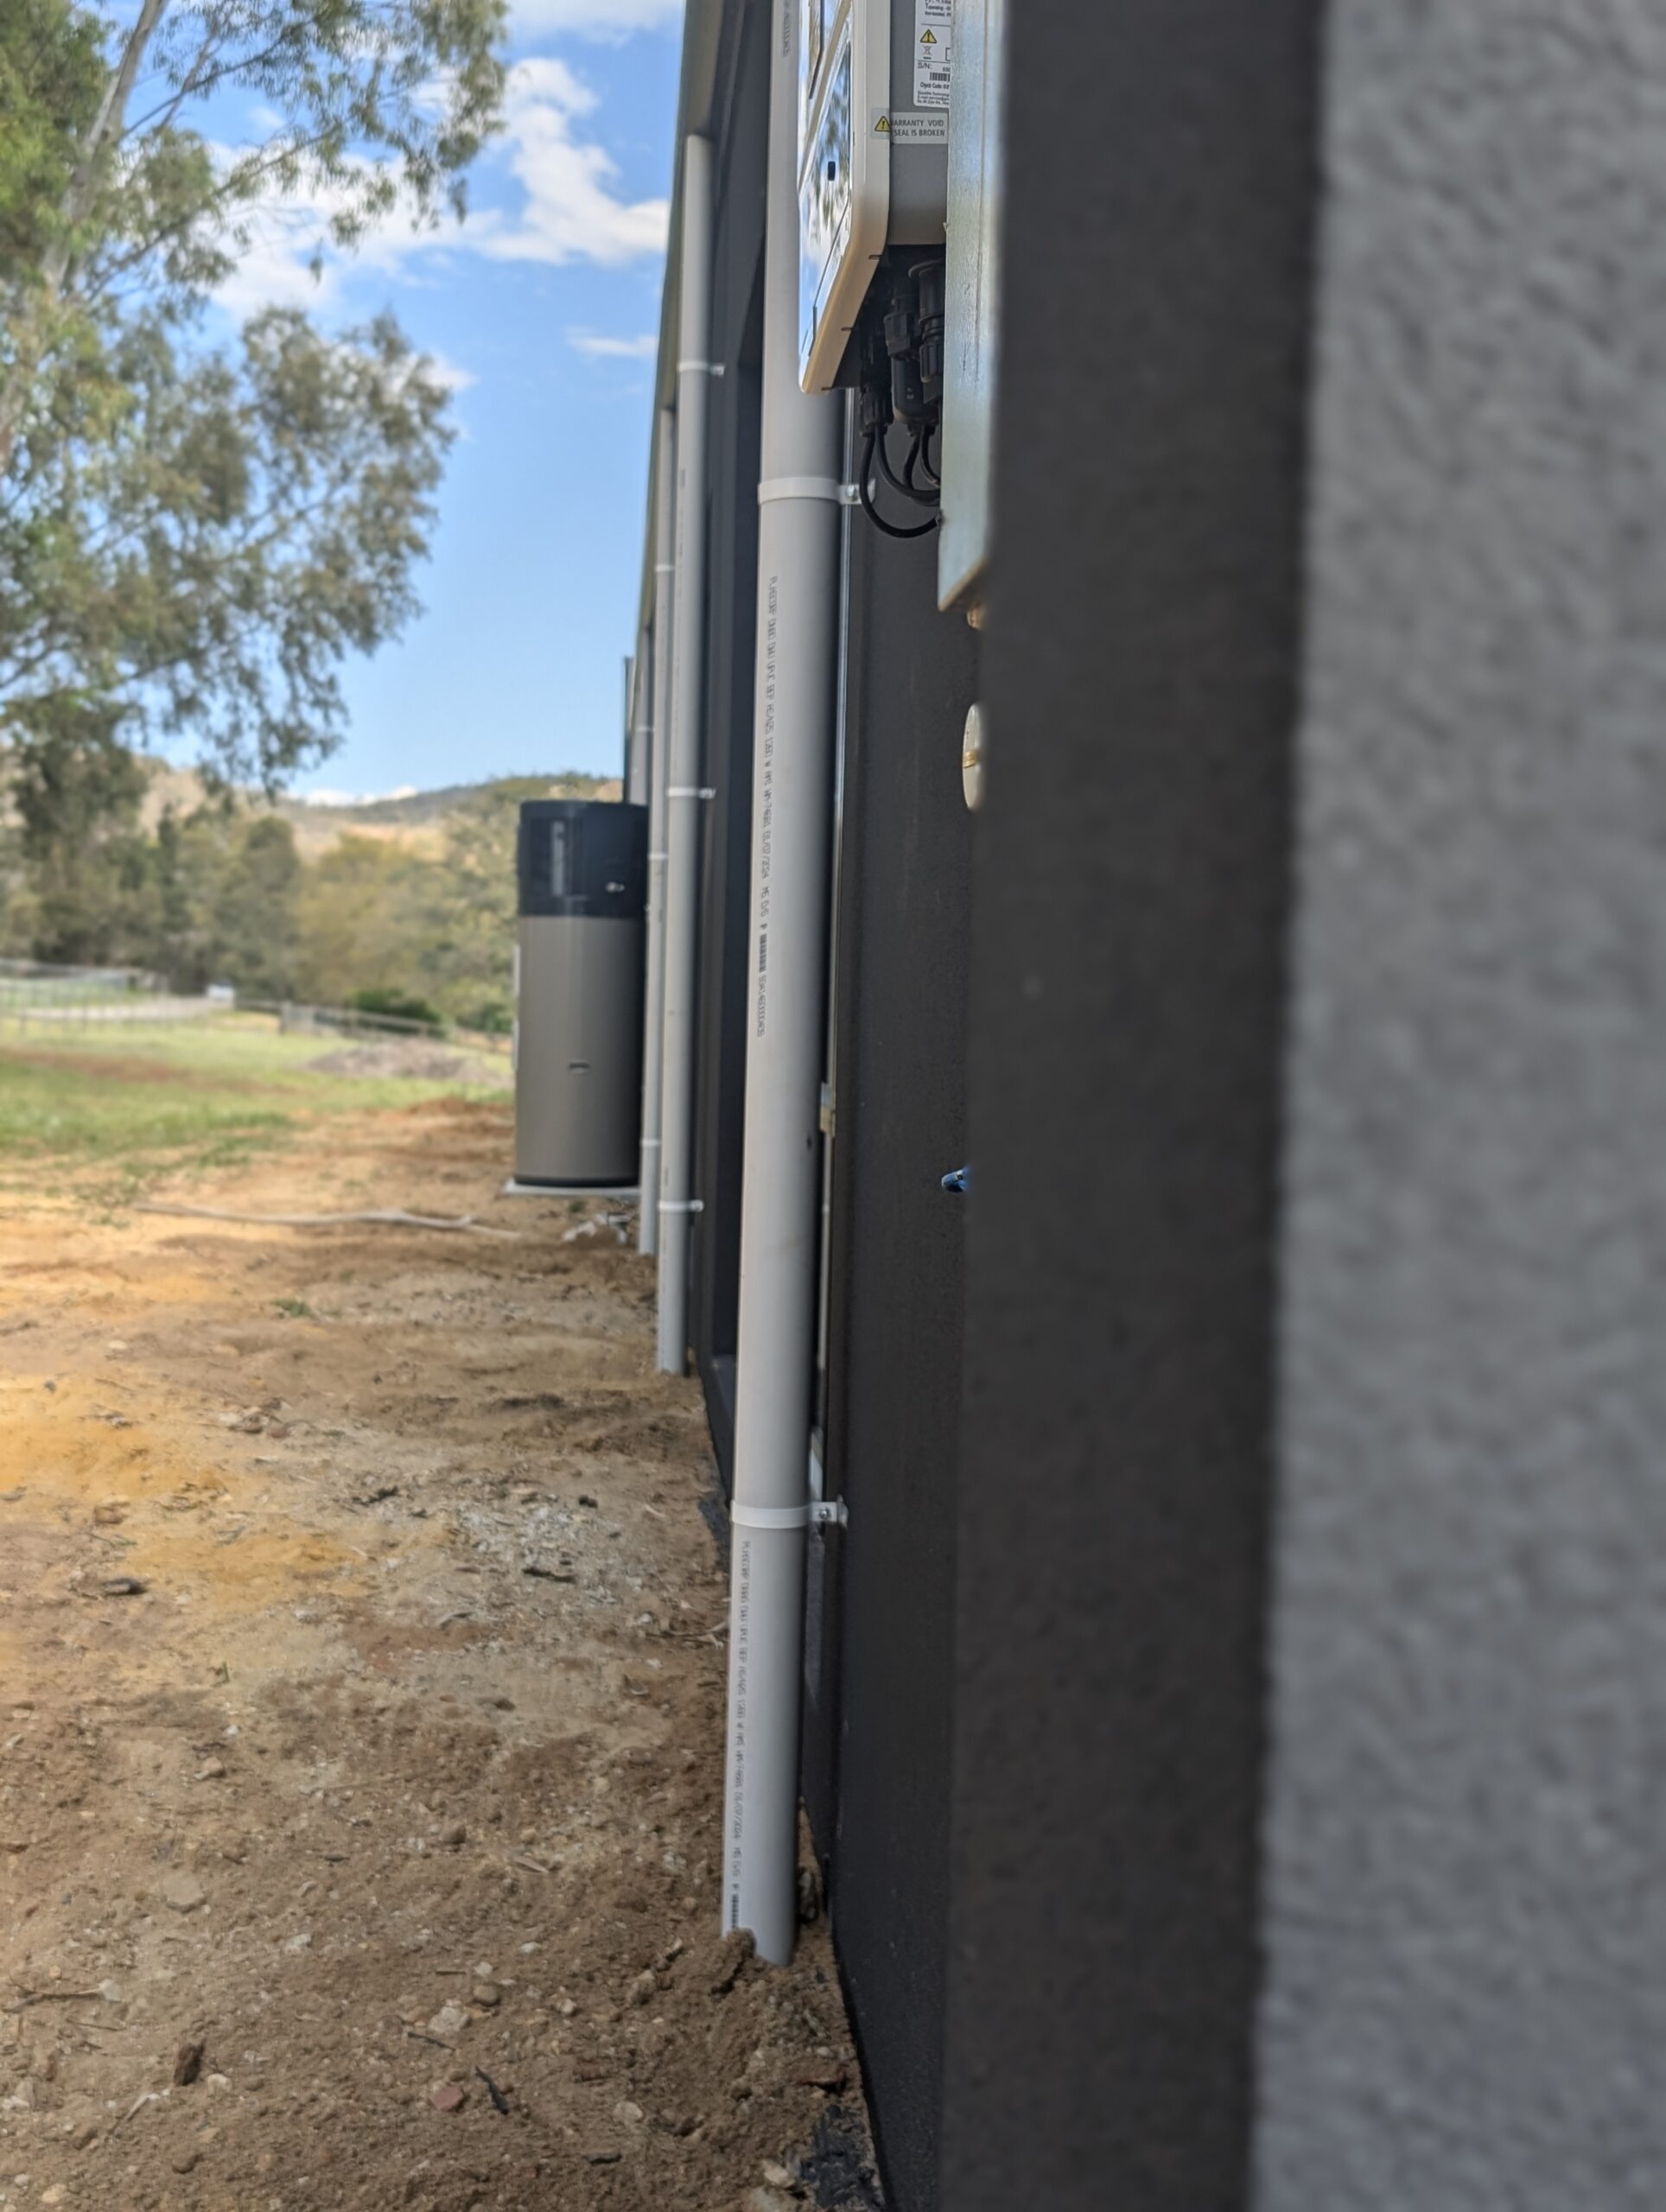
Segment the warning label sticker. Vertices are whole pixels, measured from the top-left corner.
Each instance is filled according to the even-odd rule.
[[[912,145],[947,143],[949,116],[945,108],[924,111],[906,110],[874,111],[872,128],[875,135],[889,137],[893,143]]]
[[[916,16],[913,96],[916,107],[947,110],[950,104],[953,0],[915,0]]]

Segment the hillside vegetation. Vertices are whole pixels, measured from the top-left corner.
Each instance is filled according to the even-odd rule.
[[[470,1026],[500,1029],[508,1022],[515,905],[514,842],[520,801],[543,796],[619,797],[618,782],[576,774],[516,777],[340,808],[210,791],[195,776],[130,760],[128,768],[106,763],[85,791],[60,783],[40,805],[27,784],[13,784],[0,833],[0,954],[46,960],[130,965],[159,973],[179,991],[227,982],[251,996],[343,1006],[372,993],[379,1002],[415,1001]]]

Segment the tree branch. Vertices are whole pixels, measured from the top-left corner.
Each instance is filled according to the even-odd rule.
[[[48,302],[55,306],[72,264],[74,232],[89,213],[105,151],[113,132],[120,133],[126,105],[145,52],[166,8],[167,0],[142,0],[139,16],[130,33],[119,64],[109,79],[59,211],[60,232],[42,257],[42,283]],[[0,481],[8,474],[29,391],[40,365],[39,343],[33,348],[22,344],[0,393]]]

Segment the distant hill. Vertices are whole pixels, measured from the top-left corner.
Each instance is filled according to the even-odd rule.
[[[277,802],[277,810],[291,824],[302,858],[313,861],[351,835],[436,856],[443,849],[449,823],[484,799],[501,795],[516,798],[567,797],[617,799],[622,796],[621,780],[564,771],[556,775],[506,777],[347,804],[319,804],[287,796]]]
[[[349,804],[313,804],[289,795],[280,797],[272,809],[292,825],[301,857],[311,861],[334,849],[347,836],[356,836],[435,855],[443,849],[448,825],[484,799],[499,794],[519,798],[567,797],[617,799],[622,796],[621,780],[567,771],[553,774],[505,777]],[[143,817],[151,829],[168,806],[188,816],[203,801],[204,787],[194,772],[155,764]],[[251,792],[245,802],[258,812],[267,803]]]
[[[486,794],[525,798],[566,797],[616,799],[621,796],[620,780],[564,770],[554,775],[531,775],[504,777],[346,804],[316,805],[302,799],[286,798],[280,804],[287,816],[297,810],[352,821],[355,825],[422,824],[444,820]]]
[[[213,804],[199,774],[150,761],[137,836],[130,819],[114,821],[111,839],[72,832],[35,857],[23,855],[6,802],[5,753],[0,747],[0,952],[134,967],[165,973],[182,990],[226,981],[252,996],[345,1007],[365,990],[415,998],[473,1027],[496,1028],[509,1022],[516,906],[516,803],[544,796],[618,799],[620,780],[571,772],[507,777],[331,804],[238,791],[226,807]],[[299,867],[274,836],[275,817],[293,835]],[[157,831],[169,809],[181,830],[165,846]]]

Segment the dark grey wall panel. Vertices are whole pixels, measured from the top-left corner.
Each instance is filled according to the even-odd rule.
[[[829,1476],[850,1508],[849,1529],[832,1542],[839,1586],[822,1611],[827,1708],[811,1716],[807,1787],[829,1872],[830,1906],[893,2212],[929,2212],[935,2207],[946,1894],[954,1506],[962,1334],[963,1206],[940,1191],[939,1178],[965,1156],[964,1041],[971,825],[960,791],[959,736],[975,691],[976,640],[963,620],[935,612],[935,541],[895,543],[853,519],[850,652],[842,874]]]
[[[1618,2212],[1666,2204],[1666,2113],[1656,2076],[1666,2020],[1666,1904],[1659,1878],[1666,1700],[1666,300],[1659,270],[1666,207],[1666,6],[1595,9],[1577,0],[1446,0],[1413,9],[1334,0],[1326,226],[1288,1244],[1288,1320],[1260,2201],[1266,2212],[1404,2205],[1453,2212]]]
[[[1307,0],[1029,0],[1008,10],[1011,81],[995,564],[986,652],[989,800],[978,820],[970,1066],[972,1154],[959,1544],[951,1955],[942,2202],[954,2212],[1225,2212],[1248,2196],[1268,1522],[1272,1467],[1274,1262],[1291,747],[1296,703],[1317,9]]]

